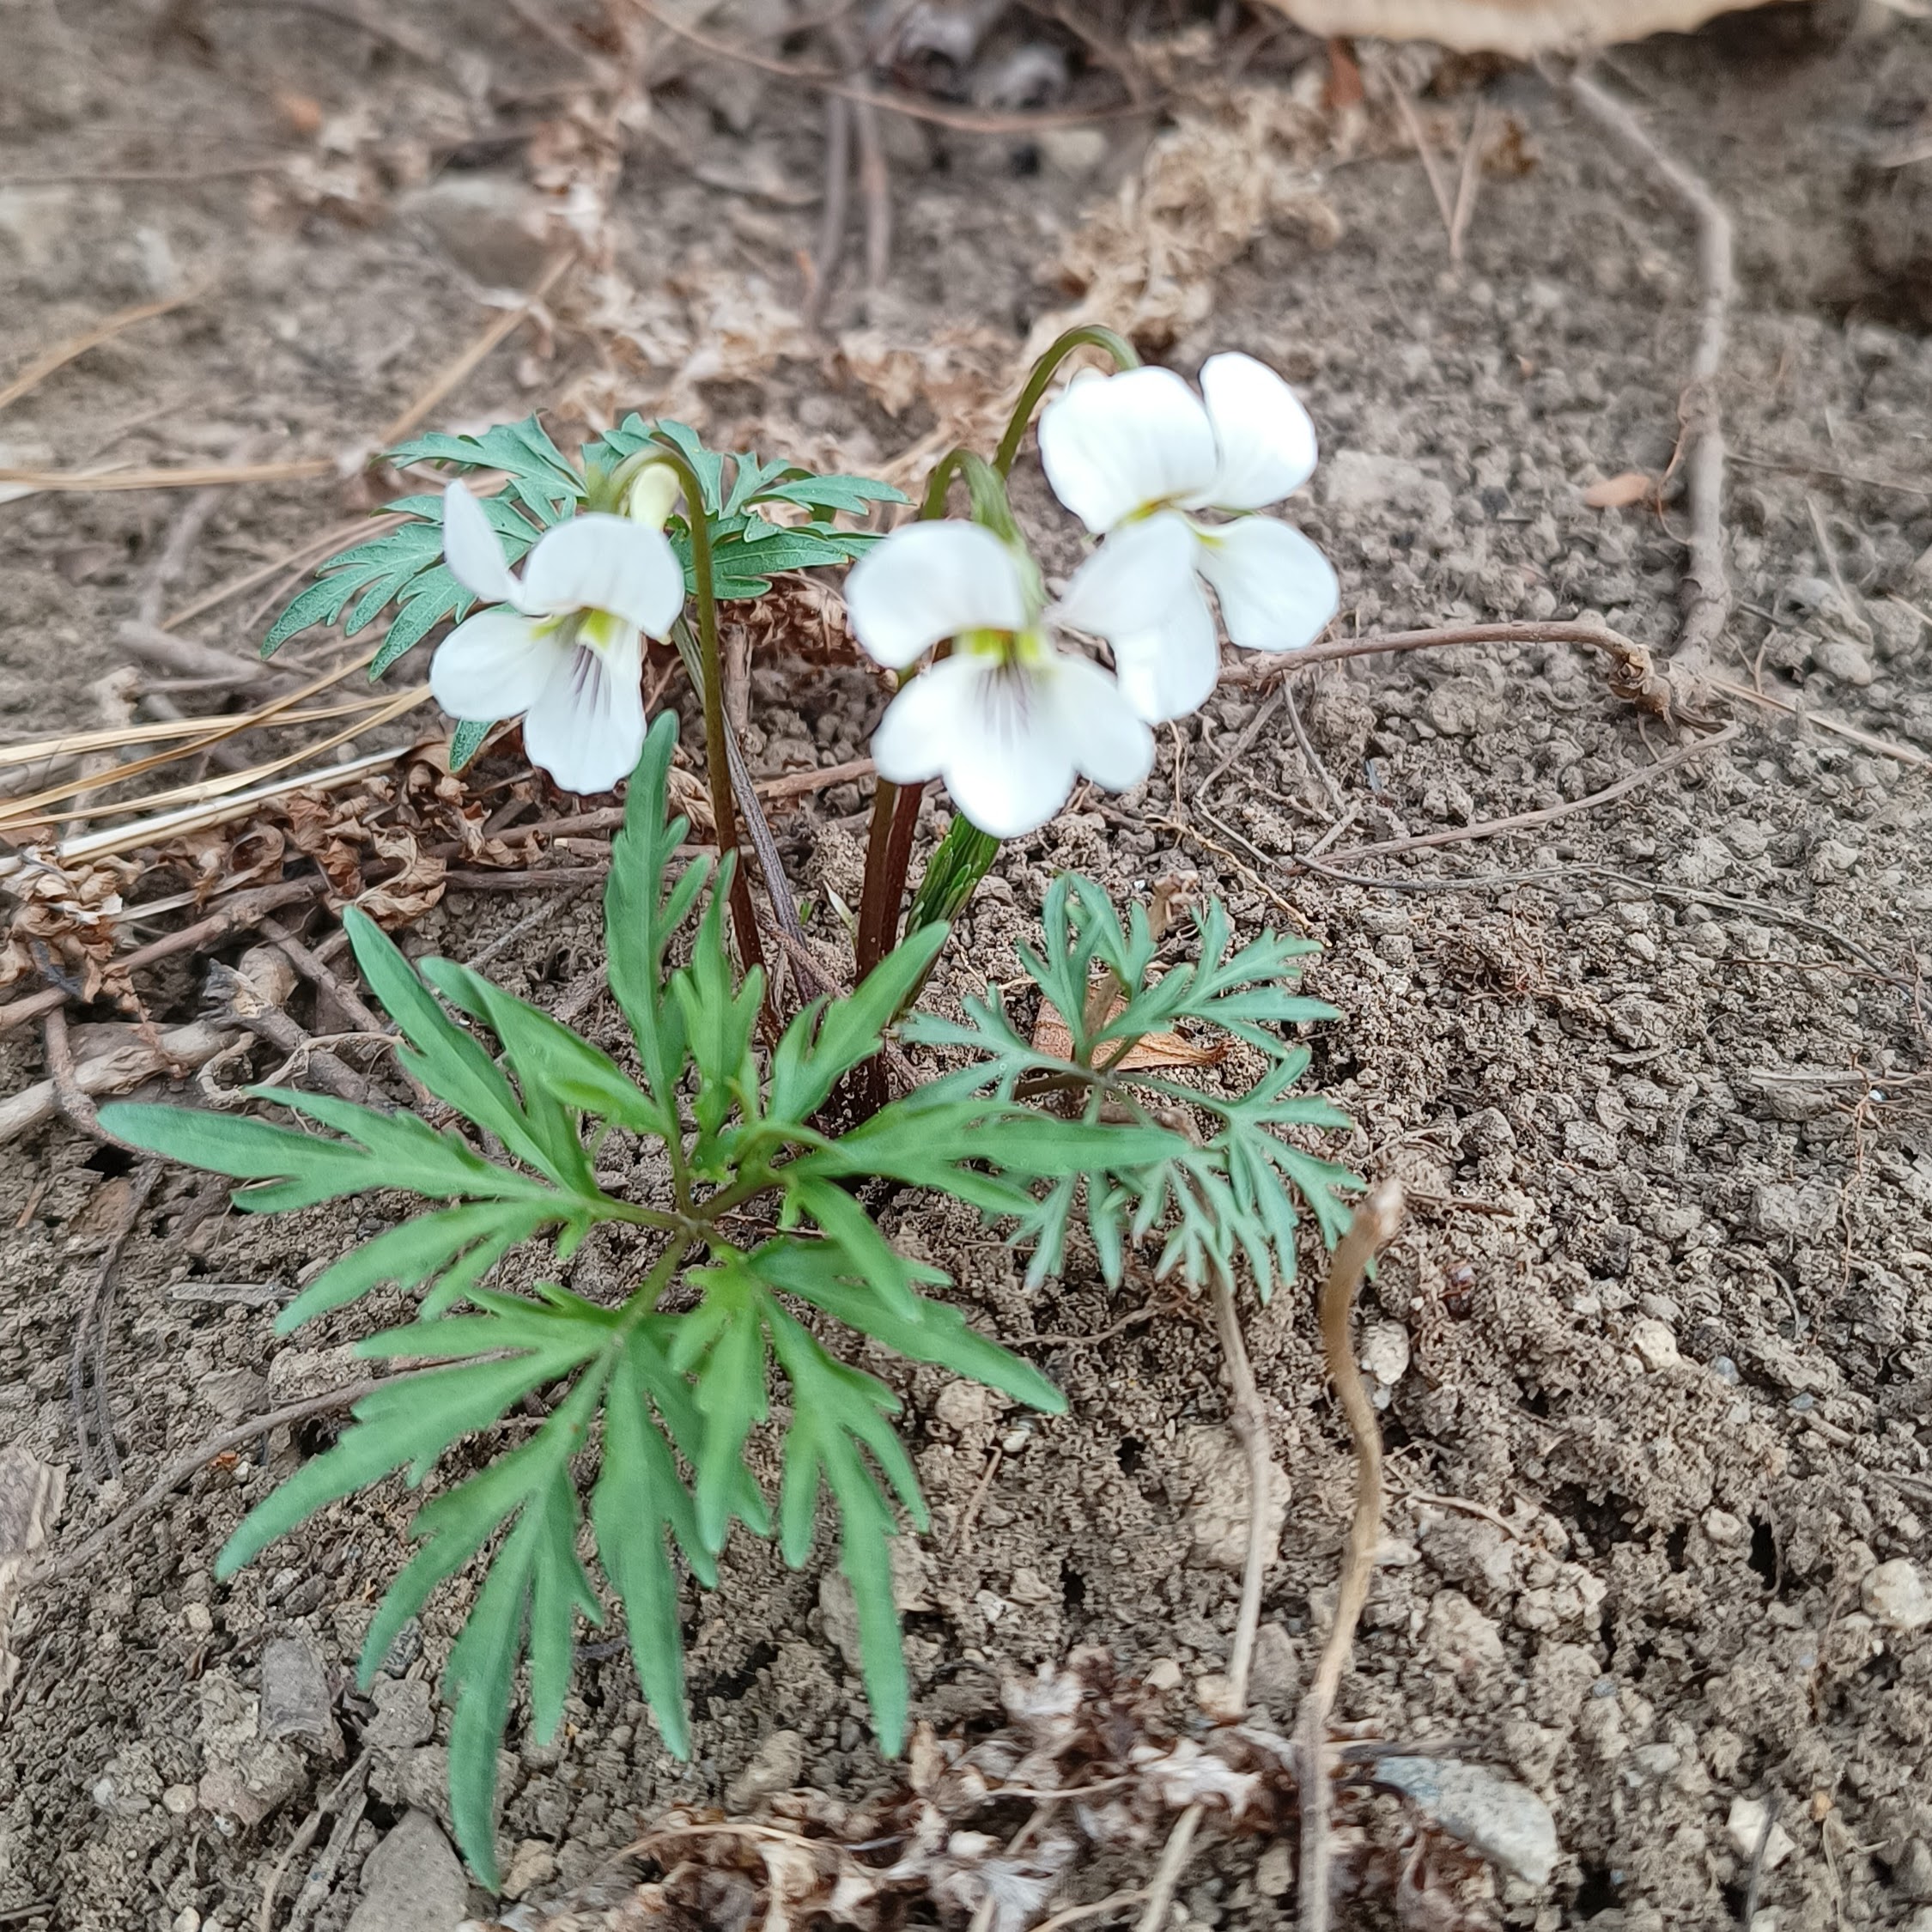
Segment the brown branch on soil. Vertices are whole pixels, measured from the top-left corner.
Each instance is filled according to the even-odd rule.
[[[204,1020],[156,1034],[131,1025],[100,1030],[125,1034],[125,1043],[106,1046],[78,1062],[74,1070],[75,1087],[90,1103],[96,1097],[125,1092],[154,1076],[197,1069],[234,1043],[234,1033]],[[56,1081],[51,1077],[0,1099],[0,1146],[64,1115]]]
[[[264,917],[258,928],[283,954],[302,975],[309,980],[352,1026],[371,1035],[386,1036],[390,1029],[319,956],[278,919]]]
[[[1716,722],[1687,708],[1693,691],[1677,692],[1670,671],[1657,667],[1649,649],[1593,618],[1534,623],[1492,623],[1435,628],[1318,643],[1299,652],[1254,656],[1222,674],[1221,684],[1231,688],[1262,689],[1302,669],[1368,656],[1431,648],[1486,644],[1565,643],[1595,651],[1611,660],[1607,675],[1611,694],[1646,713],[1676,724],[1710,727]]]
[[[1275,1469],[1269,1447],[1266,1413],[1244,1340],[1231,1283],[1219,1278],[1214,1285],[1215,1326],[1230,1378],[1231,1426],[1244,1451],[1249,1477],[1249,1532],[1237,1619],[1230,1652],[1227,1705],[1237,1718],[1245,1714],[1269,1554],[1269,1494]],[[1138,1932],[1158,1932],[1167,1923],[1169,1911],[1206,1807],[1200,1801],[1188,1806],[1176,1820],[1147,1889]]]
[[[1724,557],[1722,500],[1727,453],[1716,386],[1725,359],[1729,311],[1735,291],[1732,221],[1727,210],[1699,174],[1662,148],[1630,109],[1580,70],[1565,74],[1546,65],[1545,71],[1576,105],[1655,179],[1690,215],[1697,231],[1697,267],[1701,295],[1698,342],[1679,407],[1683,443],[1687,446],[1690,603],[1680,635],[1677,654],[1694,671],[1706,665],[1731,616],[1733,596]]]
[[[283,1428],[353,1405],[385,1383],[402,1377],[368,1378],[266,1413],[210,1437],[172,1461],[142,1495],[70,1552],[29,1570],[23,1582],[29,1586],[49,1584],[71,1575],[87,1564],[118,1535],[155,1510],[178,1485],[216,1457]]]
[[[160,1161],[144,1160],[130,1177],[128,1195],[118,1223],[110,1234],[84,1297],[70,1349],[68,1382],[70,1411],[82,1476],[90,1487],[99,1488],[103,1479],[118,1481],[122,1466],[113,1438],[112,1408],[107,1392],[108,1340],[115,1273],[124,1245],[134,1229],[161,1173]]]
[[[237,932],[252,929],[264,914],[315,897],[324,891],[326,882],[319,876],[288,880],[238,893],[216,912],[111,963],[118,973],[129,973],[188,951],[205,950]],[[40,1018],[65,1003],[70,996],[64,988],[51,987],[0,1006],[0,1034]]]
[[[1735,741],[1743,728],[1734,723],[1711,736],[1688,742],[1592,794],[1554,806],[1425,834],[1331,852],[1319,866],[1312,859],[1291,861],[1296,867],[1316,872],[1372,857],[1387,857],[1409,851],[1485,839],[1513,831],[1536,828],[1621,798],[1693,759]]]
[[[1402,1189],[1390,1180],[1381,1183],[1356,1209],[1349,1230],[1339,1244],[1320,1294],[1319,1318],[1327,1368],[1348,1426],[1357,1465],[1355,1507],[1345,1550],[1334,1617],[1315,1677],[1304,1698],[1299,1723],[1301,1753],[1301,1820],[1298,1925],[1303,1932],[1327,1932],[1329,1905],[1329,1784],[1327,1726],[1337,1688],[1352,1648],[1354,1632],[1368,1595],[1383,1510],[1381,1437],[1376,1415],[1355,1357],[1352,1321],[1354,1302],[1370,1263],[1397,1230],[1402,1212]]]
[[[112,1139],[101,1125],[93,1101],[79,1081],[64,1006],[56,1006],[44,1017],[43,1034],[49,1081],[52,1088],[57,1112],[77,1130],[93,1139],[104,1141]]]
[[[46,349],[29,361],[0,392],[0,410],[8,408],[64,366],[130,328],[197,300],[204,291],[198,289],[123,309]]]
[[[372,1747],[365,1746],[335,1786],[311,1811],[274,1867],[265,1884],[257,1920],[257,1932],[273,1932],[276,1905],[283,1885],[294,1862],[309,1850],[327,1817],[337,1816],[319,1869],[310,1873],[290,1914],[289,1932],[306,1923],[328,1893],[333,1876],[366,1806],[367,1776],[372,1759]]]
[[[824,182],[817,246],[809,260],[811,284],[802,312],[807,326],[815,329],[821,324],[829,299],[842,251],[849,197],[853,104],[840,95],[828,94],[824,103],[825,131]]]
[[[242,973],[217,962],[210,963],[208,990],[223,1003],[220,1018],[229,1021],[289,1056],[290,1065],[308,1074],[330,1094],[353,1103],[367,1103],[370,1095],[371,1079],[355,1073],[327,1047],[313,1038],[279,1004]],[[390,1037],[386,1029],[374,1029],[374,1039],[385,1045]]]

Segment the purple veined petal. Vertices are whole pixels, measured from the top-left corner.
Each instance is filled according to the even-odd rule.
[[[1316,465],[1317,443],[1314,422],[1291,386],[1266,365],[1244,354],[1227,353],[1211,357],[1202,368],[1200,380],[1219,453],[1216,472],[1211,483],[1191,503],[1235,511],[1251,511],[1280,501],[1307,481]]]
[[[1016,633],[1030,619],[1017,562],[1002,540],[981,525],[952,519],[914,522],[894,532],[860,559],[845,580],[845,597],[849,623],[860,645],[875,661],[894,669],[906,669],[940,641],[977,629]]]
[[[526,609],[555,614],[580,610],[605,611],[658,639],[666,638],[684,602],[685,581],[682,568],[663,532],[616,515],[584,512],[547,531],[532,549],[525,568],[522,592]]]
[[[1314,642],[1339,608],[1339,583],[1331,564],[1317,546],[1299,532],[1275,519],[1257,516],[1200,529],[1200,568],[1215,590],[1229,637],[1240,648],[1269,652],[1297,651]]]
[[[644,744],[645,722],[641,686],[641,653],[637,630],[626,625],[604,650],[577,642],[555,670],[524,720],[525,746],[532,762],[549,772],[562,788],[584,794],[609,791],[634,769]]]
[[[913,783],[937,775],[943,778],[957,807],[974,823],[995,838],[1013,837],[1044,823],[1064,803],[1072,787],[1077,764],[1064,717],[1035,671],[989,654],[963,653],[944,659],[914,678],[894,699],[872,739],[873,756],[881,776],[895,783]]]
[[[520,607],[519,591],[506,563],[501,542],[481,503],[461,481],[452,481],[444,490],[443,544],[445,562],[458,582],[486,605],[507,604]]]
[[[444,712],[460,720],[489,721],[519,714],[536,701],[568,649],[544,623],[498,605],[473,615],[443,638],[431,662],[431,691]]]
[[[1096,535],[1110,532],[1139,512],[1165,503],[1194,501],[1213,479],[1218,459],[1213,432],[1203,404],[1179,376],[1165,368],[1148,368],[1072,383],[1042,413],[1038,433],[1042,465],[1058,499]]]

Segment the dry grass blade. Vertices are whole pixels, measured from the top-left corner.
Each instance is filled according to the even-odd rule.
[[[214,720],[167,720],[202,727],[203,735],[175,750],[137,760],[118,769],[114,775],[117,781],[128,780],[206,750],[246,730],[282,720],[291,707],[334,684],[372,660],[366,657],[331,670],[251,713],[237,714]],[[44,808],[66,800],[92,781],[69,781],[10,803],[0,813],[0,834],[8,834],[45,816]],[[164,796],[141,800],[149,807],[175,801]],[[393,701],[378,696],[368,708],[378,708]]]
[[[446,366],[412,404],[383,428],[378,440],[385,447],[407,437],[495,348],[542,303],[577,256],[572,248],[552,257],[522,302],[499,313],[461,354]]]
[[[237,465],[99,471],[59,471],[0,468],[0,483],[21,492],[112,492],[228,486],[316,478],[336,474],[339,466],[332,458]]]
[[[0,392],[0,410],[19,400],[57,370],[131,327],[174,310],[198,298],[199,290],[190,292],[123,309],[76,335],[50,347],[31,361]]]
[[[205,786],[182,788],[197,799],[179,808],[64,842],[57,853],[63,863],[99,859],[132,851],[244,817],[261,804],[302,792],[331,790],[407,755],[410,746],[398,746],[374,752],[319,770],[304,771],[240,792],[221,792],[230,780],[211,781]],[[420,702],[427,692],[404,693],[386,714],[379,714],[298,756],[305,757],[352,737]],[[277,769],[271,765],[256,769],[264,773]]]
[[[1428,40],[1465,52],[1494,52],[1524,60],[1543,52],[1641,39],[1664,32],[1686,33],[1718,13],[1766,3],[1766,0],[1275,0],[1275,4],[1297,25],[1319,35]]]
[[[282,757],[153,795],[138,801],[152,813],[175,807],[195,806],[253,787],[271,776],[389,722],[422,704],[430,696],[428,687],[421,685],[380,700],[372,707],[355,707],[359,714],[349,725]],[[44,805],[49,794],[44,793],[0,818],[0,831],[13,835],[41,816],[25,808]],[[179,753],[136,762],[118,775],[130,775],[185,755]],[[125,804],[94,807],[76,816],[94,818],[130,808]],[[63,854],[76,854],[92,844],[90,838],[63,842]],[[217,743],[234,734],[228,730],[210,736],[206,743]],[[54,797],[64,797],[77,787],[72,782],[54,791]],[[95,835],[118,838],[118,832]]]
[[[208,718],[186,717],[66,734],[0,747],[0,769],[26,767],[89,752],[185,738],[194,740],[170,755],[170,761],[191,757],[237,729],[250,729],[266,723],[283,726],[325,722],[376,708],[389,702],[388,696],[380,695],[307,711],[284,712],[287,699],[254,713],[222,720],[222,732],[210,738]],[[131,768],[123,768],[112,775],[117,778],[132,775]]]
[[[1383,1506],[1381,1438],[1376,1415],[1362,1377],[1352,1340],[1352,1307],[1369,1265],[1400,1225],[1403,1195],[1398,1183],[1384,1181],[1355,1211],[1351,1227],[1336,1250],[1320,1296],[1319,1315],[1326,1364],[1349,1428],[1357,1464],[1356,1497],[1334,1617],[1315,1677],[1304,1698],[1300,1721],[1302,1811],[1299,1924],[1303,1932],[1325,1932],[1328,1923],[1329,1886],[1327,1724],[1337,1687],[1352,1648],[1353,1634],[1368,1596]]]

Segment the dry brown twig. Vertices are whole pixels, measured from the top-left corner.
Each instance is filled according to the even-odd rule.
[[[1245,1454],[1249,1485],[1249,1519],[1241,1596],[1227,1673],[1227,1708],[1237,1717],[1245,1714],[1269,1554],[1269,1496],[1276,1468],[1270,1450],[1266,1414],[1245,1342],[1230,1282],[1218,1278],[1213,1290],[1216,1327],[1230,1382],[1230,1423]],[[1154,1874],[1147,1886],[1138,1932],[1161,1932],[1206,1807],[1198,1800],[1182,1812],[1172,1828]]]
[[[107,1391],[108,1342],[115,1273],[125,1243],[133,1230],[162,1170],[159,1159],[146,1159],[128,1176],[126,1197],[118,1220],[103,1249],[76,1323],[69,1364],[69,1392],[71,1416],[83,1480],[97,1490],[104,1480],[118,1480],[121,1467],[114,1440],[112,1410]],[[88,1414],[90,1406],[94,1413],[91,1431]]]
[[[1725,561],[1722,507],[1727,451],[1716,388],[1725,358],[1729,312],[1735,292],[1733,225],[1728,213],[1700,175],[1660,146],[1631,111],[1581,70],[1564,72],[1547,64],[1544,70],[1577,106],[1636,161],[1691,216],[1697,230],[1697,266],[1701,294],[1698,342],[1680,405],[1690,516],[1688,580],[1691,594],[1676,652],[1688,668],[1699,672],[1708,665],[1732,613],[1733,596]]]
[[[143,1494],[70,1552],[33,1567],[22,1580],[29,1587],[50,1584],[81,1570],[117,1536],[157,1509],[179,1484],[224,1453],[251,1443],[276,1430],[353,1406],[380,1385],[376,1378],[361,1380],[257,1416],[207,1439],[168,1464]]]
[[[1384,1503],[1380,1431],[1354,1352],[1352,1317],[1356,1297],[1371,1261],[1398,1230],[1403,1206],[1400,1184],[1385,1180],[1357,1207],[1349,1230],[1336,1249],[1319,1297],[1319,1317],[1327,1369],[1346,1421],[1356,1460],[1356,1497],[1331,1626],[1297,1722],[1301,1751],[1301,1850],[1298,1923],[1301,1932],[1325,1932],[1329,1922],[1329,1782],[1327,1725],[1336,1692],[1352,1648],[1354,1633],[1369,1593]]]
[[[31,360],[0,392],[0,410],[18,401],[53,373],[131,327],[168,313],[197,299],[203,291],[198,289],[123,309],[52,346]]]

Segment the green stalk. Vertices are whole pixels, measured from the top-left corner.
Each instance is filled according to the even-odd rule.
[[[1097,325],[1085,325],[1066,331],[1051,344],[1036,362],[1021,393],[995,453],[992,467],[1003,477],[1010,473],[1032,418],[1033,412],[1062,361],[1076,349],[1085,346],[1099,349],[1111,358],[1117,372],[1140,367],[1140,359],[1132,345],[1117,332]]]
[[[704,710],[708,780],[720,858],[738,849],[738,826],[729,766],[721,662],[709,527],[702,483],[691,465],[676,446],[660,435],[654,440],[653,461],[661,461],[677,474],[684,495],[696,586],[701,696]],[[764,964],[762,945],[747,878],[740,866],[732,882],[730,904],[741,961],[746,969]]]

